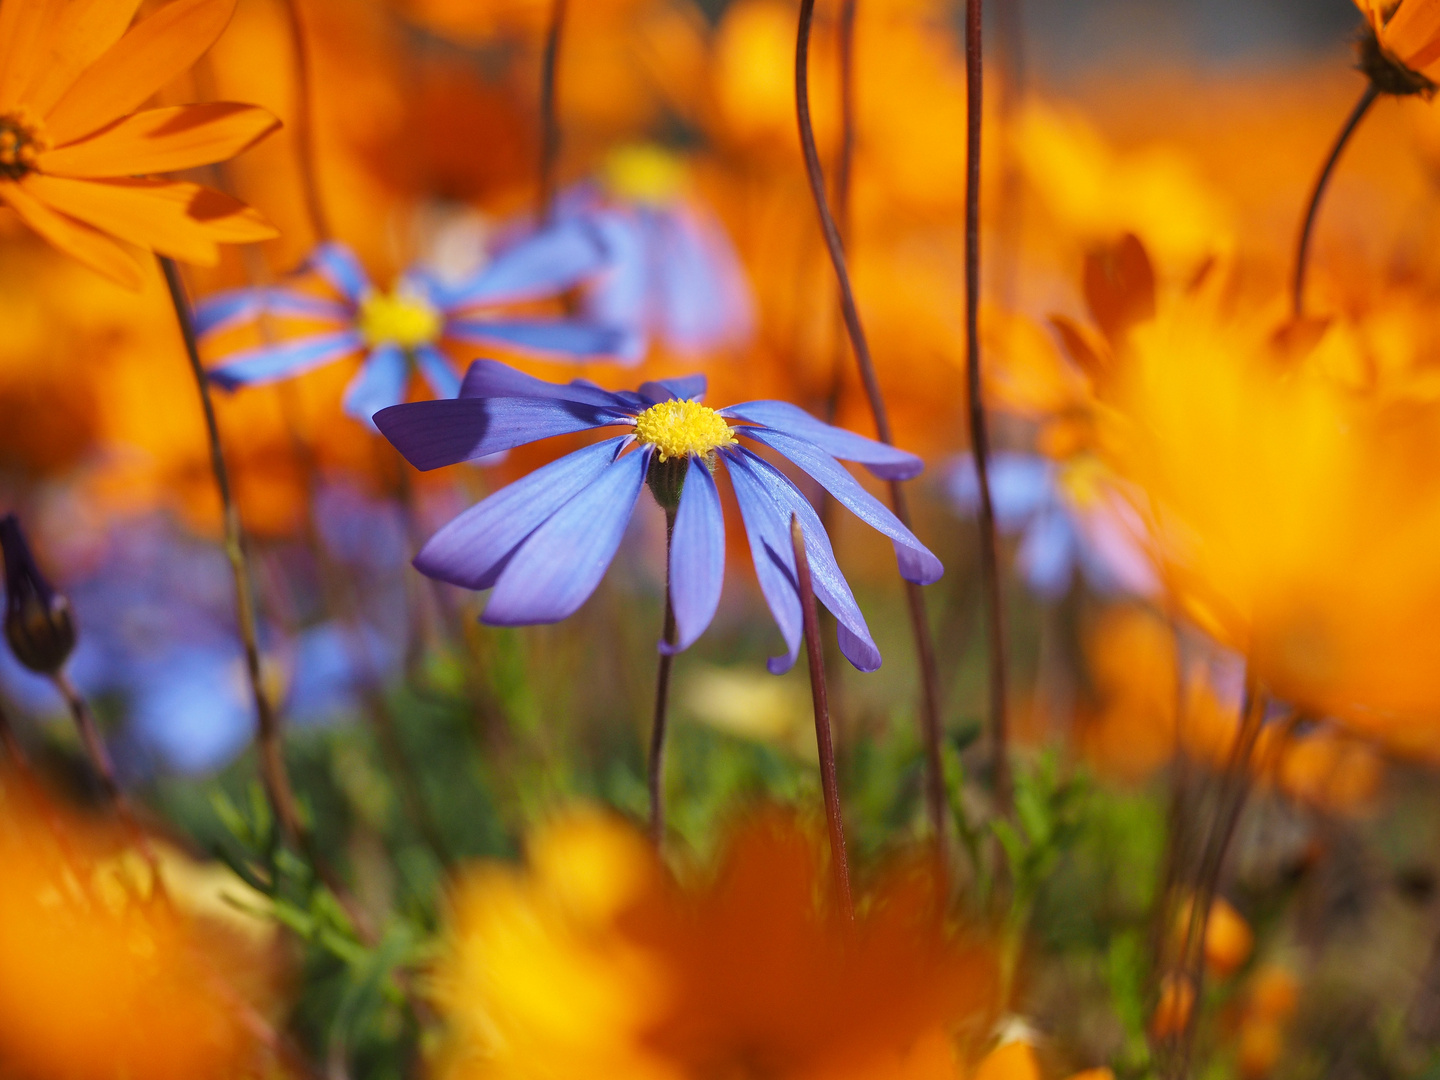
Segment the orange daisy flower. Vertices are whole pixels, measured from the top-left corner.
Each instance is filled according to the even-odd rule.
[[[255,106],[218,102],[135,111],[151,96],[189,68],[218,38],[231,17],[236,0],[175,0],[131,28],[138,0],[0,0],[0,199],[51,244],[128,288],[140,287],[141,267],[126,244],[205,266],[218,261],[217,243],[248,243],[278,235],[258,212],[223,194],[195,184],[147,176],[219,162],[239,153],[279,126],[273,115]]]
[[[1355,0],[1374,35],[1377,45],[1387,58],[1402,66],[1405,73],[1417,77],[1413,84],[1399,87],[1381,86],[1385,92],[1431,92],[1440,76],[1440,4],[1433,0]]]

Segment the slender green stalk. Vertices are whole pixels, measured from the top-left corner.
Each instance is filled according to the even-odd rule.
[[[257,752],[262,780],[271,808],[284,835],[291,844],[302,845],[304,832],[283,757],[281,722],[264,685],[252,580],[238,508],[234,500],[209,384],[200,357],[188,298],[176,264],[166,256],[158,258],[167,285],[200,400],[206,428],[211,466],[222,510],[225,553],[230,564],[236,600],[237,621],[245,658],[246,671],[257,715]]]
[[[853,291],[841,238],[830,208],[815,137],[809,99],[808,59],[815,0],[801,0],[796,48],[795,79],[798,124],[808,181],[820,220],[822,232],[839,285],[841,310],[880,441],[894,446],[894,436]],[[941,745],[942,737],[938,672],[933,636],[920,586],[906,581],[906,596],[920,670],[922,736],[926,758],[926,805],[933,832],[942,850],[946,827],[946,803]],[[898,519],[909,528],[912,521],[902,484],[896,480],[889,483],[892,507]]]
[[[1299,236],[1292,280],[1292,312],[1298,319],[1303,313],[1305,287],[1311,243],[1321,203],[1335,169],[1347,145],[1382,91],[1373,80],[1367,86],[1342,128],[1318,176],[1310,196]]]
[[[847,920],[854,920],[854,911],[832,732],[827,699],[823,650],[820,642],[818,612],[801,524],[797,515],[791,514],[791,535],[796,567],[797,585],[800,597],[810,677],[821,781],[836,892],[842,913]]]

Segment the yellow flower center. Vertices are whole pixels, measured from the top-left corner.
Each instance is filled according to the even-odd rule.
[[[44,135],[42,125],[22,109],[12,113],[0,115],[0,176],[14,180],[22,177],[34,169],[38,155],[50,145]]]
[[[673,202],[685,186],[687,171],[685,163],[679,156],[653,144],[639,144],[619,148],[610,154],[603,168],[603,180],[610,192],[621,198],[634,202],[660,206]]]
[[[436,341],[441,335],[444,323],[443,315],[423,297],[408,291],[399,290],[390,293],[374,292],[361,302],[358,315],[358,327],[370,346],[393,345],[408,350]]]
[[[736,440],[728,423],[718,412],[697,402],[685,400],[670,400],[653,406],[636,416],[634,432],[639,442],[656,446],[661,462],[689,455],[705,456],[722,447],[734,444]]]

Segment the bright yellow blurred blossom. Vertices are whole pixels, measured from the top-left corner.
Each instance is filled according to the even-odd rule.
[[[440,1073],[454,1080],[495,1077],[568,1078],[581,1075],[666,1080],[705,1076],[952,1078],[962,1076],[957,1037],[983,1035],[994,980],[989,955],[944,929],[937,886],[930,872],[915,868],[872,894],[854,925],[816,903],[827,875],[814,838],[786,817],[759,818],[734,834],[715,874],[693,885],[677,882],[639,831],[612,818],[582,813],[556,820],[533,837],[527,871],[491,865],[471,871],[454,893],[449,950],[435,974],[436,997],[452,1033]]]
[[[143,862],[133,852],[117,859],[114,833],[25,795],[16,781],[0,776],[0,861],[5,868],[0,884],[0,1053],[8,1077],[62,1077],[66,1080],[186,1080],[250,1076],[265,1065],[262,1033],[270,1027],[262,1012],[273,979],[267,941],[232,923],[193,913],[187,899],[198,887],[193,875],[176,878],[181,890],[155,893]]]
[[[136,111],[151,96],[190,67],[222,33],[236,0],[175,0],[127,31],[139,0],[5,0],[0,5],[0,199],[53,245],[116,281],[138,289],[142,280],[137,262],[121,242],[204,265],[218,261],[217,244],[263,240],[277,235],[259,214],[230,197],[192,183],[148,178],[143,175],[187,169],[232,158],[275,128],[276,120],[261,108],[223,102]]]
[[[1094,391],[1095,446],[1149,530],[1156,560],[1185,615],[1248,660],[1252,674],[1273,696],[1315,715],[1333,715],[1406,751],[1440,754],[1440,625],[1432,616],[1440,602],[1440,481],[1440,406],[1427,398],[1373,394],[1331,373],[1355,367],[1343,354],[1351,343],[1323,323],[1286,324],[1274,306],[1238,298],[1234,281],[1219,267],[1183,291],[1164,288],[1139,242],[1130,237],[1087,261],[1085,288],[1094,328],[1057,319],[1059,335]]]

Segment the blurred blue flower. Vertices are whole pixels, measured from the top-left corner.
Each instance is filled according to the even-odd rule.
[[[376,411],[404,400],[414,367],[438,397],[454,397],[460,379],[441,346],[504,346],[547,356],[579,359],[620,356],[627,346],[626,335],[613,328],[581,320],[499,316],[494,308],[558,296],[599,273],[610,259],[595,229],[581,222],[564,222],[518,239],[477,272],[453,284],[418,266],[405,272],[389,293],[376,288],[351,250],[337,243],[320,244],[308,260],[306,271],[317,276],[334,297],[286,287],[241,289],[213,295],[196,306],[196,328],[203,341],[222,331],[259,320],[302,321],[313,329],[231,355],[210,371],[210,379],[227,389],[284,379],[353,356],[364,355],[364,362],[345,392],[344,408],[351,416],[368,421]]]
[[[753,299],[746,274],[722,225],[702,205],[683,197],[684,167],[677,157],[656,147],[636,146],[614,151],[605,169],[603,186],[589,182],[570,189],[559,202],[560,219],[589,223],[600,236],[609,256],[609,267],[584,290],[584,311],[594,322],[626,329],[624,356],[637,361],[644,357],[653,338],[680,356],[690,357],[742,345],[752,336],[755,320]]]
[[[151,518],[112,529],[63,582],[78,626],[78,643],[68,668],[75,683],[89,698],[114,701],[125,720],[114,747],[117,763],[130,778],[160,769],[200,774],[222,768],[247,748],[254,733],[254,706],[233,621],[233,588],[227,559],[212,545],[191,541],[161,519]],[[267,624],[263,629],[267,674],[281,691],[281,705],[290,720],[301,725],[327,723],[355,713],[363,687],[386,678],[398,663],[403,646],[376,628],[385,624],[360,619],[354,626],[326,620],[286,636]],[[22,668],[6,650],[0,650],[0,688],[28,711],[41,715],[63,707],[49,681]]]
[[[1079,505],[1062,482],[1056,463],[1038,455],[1002,452],[994,454],[990,463],[991,490],[997,526],[1005,534],[1021,534],[1017,562],[1031,588],[1042,597],[1054,600],[1067,592],[1077,571],[1100,592],[1150,596],[1159,588],[1155,572],[1140,543],[1142,527],[1128,507],[1113,498],[1097,497]],[[973,458],[968,453],[956,459],[946,475],[947,492],[961,513],[973,516],[979,508],[979,488]]]
[[[836,460],[857,461],[878,477],[901,480],[920,474],[924,463],[911,454],[826,424],[785,401],[756,401],[715,411],[698,403],[707,385],[703,375],[642,384],[637,391],[609,392],[580,379],[565,385],[542,382],[492,360],[473,363],[457,399],[397,405],[376,415],[375,424],[415,468],[427,471],[554,436],[617,426],[626,432],[568,454],[495,493],[442,528],[422,549],[414,565],[429,576],[473,590],[493,589],[482,619],[498,626],[557,622],[574,613],[594,591],[615,555],[645,483],[675,517],[670,559],[670,596],[679,633],[673,651],[687,649],[709,625],[719,604],[725,564],[724,519],[713,469],[723,460],[736,496],[763,595],[787,645],[788,655],[770,660],[770,670],[783,673],[795,662],[803,629],[790,527],[792,512],[800,518],[817,598],[836,616],[841,652],[861,671],[878,668],[881,659],[813,506],[789,478],[737,439],[770,449],[801,469],[862,520],[893,541],[904,578],[927,585],[944,573],[939,560]]]

